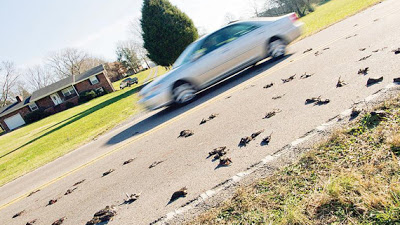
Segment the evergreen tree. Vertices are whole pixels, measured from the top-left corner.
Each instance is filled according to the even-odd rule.
[[[174,6],[167,0],[144,0],[142,11],[141,27],[143,32],[142,35],[145,49],[148,51],[148,57],[154,62],[162,66],[171,66],[187,46],[198,38],[198,32],[191,19],[184,13]]]

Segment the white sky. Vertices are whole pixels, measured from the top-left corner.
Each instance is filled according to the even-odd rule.
[[[43,63],[46,57],[50,52],[69,47],[81,48],[95,55],[111,61],[115,59],[115,46],[118,41],[127,39],[132,37],[129,26],[132,21],[139,18],[142,0],[66,0],[62,1],[50,0],[0,0],[0,28],[2,35],[0,35],[0,60],[8,60],[13,61],[20,67],[30,66],[36,64]],[[252,0],[169,0],[187,14],[194,22],[196,27],[200,27],[210,32],[227,23],[225,18],[228,13],[237,18],[244,18],[252,16],[253,11]],[[267,0],[255,0],[260,7]]]

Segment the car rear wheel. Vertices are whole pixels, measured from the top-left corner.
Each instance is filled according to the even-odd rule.
[[[269,44],[269,54],[273,59],[277,59],[282,57],[285,55],[286,51],[286,49],[287,45],[285,41],[279,38],[278,38],[271,40],[271,42]]]
[[[175,103],[179,105],[183,105],[188,103],[192,101],[196,96],[196,90],[194,87],[194,86],[187,82],[178,82],[174,87],[172,91],[173,98]]]

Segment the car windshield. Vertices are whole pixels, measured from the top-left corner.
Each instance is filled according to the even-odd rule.
[[[191,60],[192,56],[196,51],[199,45],[198,46],[198,42],[193,42],[195,43],[190,44],[182,53],[178,58],[173,65],[173,68],[176,68],[181,66],[184,64],[185,64]]]

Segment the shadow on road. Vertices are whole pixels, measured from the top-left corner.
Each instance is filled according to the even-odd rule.
[[[198,95],[195,101],[185,106],[178,108],[174,107],[170,107],[166,108],[147,118],[128,128],[111,138],[106,144],[111,145],[117,144],[138,134],[136,132],[144,133],[154,128],[167,121],[172,119],[193,108],[225,92],[241,83],[246,81],[271,68],[277,64],[289,58],[292,55],[288,55],[281,60],[275,60],[269,59],[254,67],[250,67],[238,73],[233,75],[227,79],[222,82],[218,83],[203,91]]]

